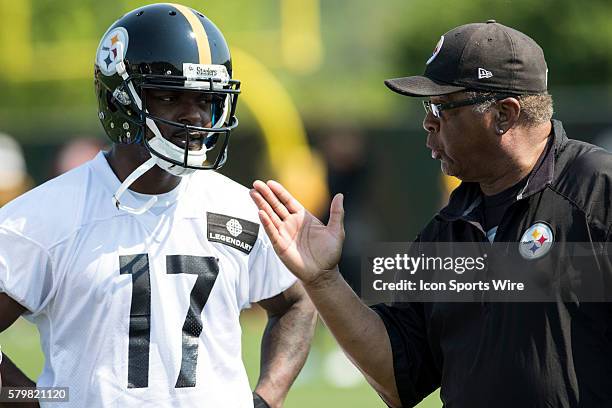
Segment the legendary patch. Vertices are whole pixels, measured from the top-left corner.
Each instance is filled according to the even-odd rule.
[[[527,229],[523,235],[519,244],[519,252],[524,259],[531,260],[540,258],[549,252],[552,247],[554,240],[552,229],[547,224],[539,222]]]
[[[96,56],[96,61],[99,68],[104,75],[110,76],[116,73],[116,64],[120,61],[124,59],[128,48],[129,37],[126,29],[122,27],[117,27],[107,33],[101,41],[98,48]]]
[[[250,253],[257,239],[259,228],[259,224],[249,221],[234,217],[207,212],[207,237],[209,241],[216,242],[224,244],[248,254]]]

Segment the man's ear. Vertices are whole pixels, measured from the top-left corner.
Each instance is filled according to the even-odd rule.
[[[518,99],[514,97],[509,97],[499,101],[497,104],[497,113],[495,118],[496,134],[503,134],[513,127],[518,121],[521,109]]]

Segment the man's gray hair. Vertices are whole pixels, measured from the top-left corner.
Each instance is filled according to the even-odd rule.
[[[526,127],[532,127],[550,121],[553,114],[553,101],[552,96],[547,93],[546,94],[526,95],[515,96],[520,103],[521,109],[518,121],[519,125]],[[481,114],[489,110],[496,102],[493,98],[498,94],[491,92],[470,91],[466,94],[471,98],[491,96],[492,99],[473,106],[474,111]]]

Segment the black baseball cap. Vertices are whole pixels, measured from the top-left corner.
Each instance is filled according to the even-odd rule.
[[[542,49],[533,39],[514,29],[498,23],[494,20],[490,20],[485,23],[475,23],[459,26],[445,33],[438,42],[432,55],[427,62],[424,76],[411,76],[386,80],[385,84],[393,91],[408,96],[434,96],[448,94],[469,89],[512,94],[542,94],[547,92],[547,66]]]

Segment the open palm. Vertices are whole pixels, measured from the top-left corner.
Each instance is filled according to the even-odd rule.
[[[342,195],[336,195],[332,202],[330,210],[330,219],[327,226],[311,214],[280,184],[274,181],[266,183],[258,180],[254,182],[251,196],[259,209],[259,217],[279,257],[292,272],[301,280],[306,283],[314,281],[327,271],[335,268],[339,262],[344,239]]]

